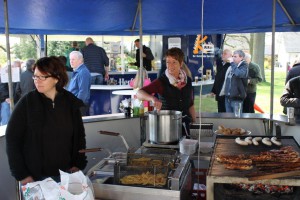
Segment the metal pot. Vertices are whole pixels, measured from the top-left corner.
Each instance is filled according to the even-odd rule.
[[[177,143],[181,137],[182,135],[182,114],[180,111],[166,110],[155,111],[157,110],[149,112],[148,121],[148,126],[149,138],[151,143],[162,144],[166,144]]]

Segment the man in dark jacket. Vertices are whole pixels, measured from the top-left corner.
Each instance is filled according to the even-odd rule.
[[[102,85],[104,81],[104,79],[107,80],[109,79],[108,69],[109,65],[109,59],[104,49],[100,47],[95,45],[93,39],[89,37],[87,37],[85,43],[86,43],[86,47],[82,48],[81,52],[82,52],[84,60],[84,64],[86,65],[90,72],[92,77],[91,84]]]
[[[25,71],[21,73],[20,79],[20,83],[18,83],[17,89],[20,93],[21,97],[28,93],[29,92],[35,89],[35,87],[33,79],[32,80],[33,73],[32,69],[34,64],[35,64],[35,60],[33,59],[28,59],[26,62],[26,69]]]
[[[222,54],[222,56],[221,60],[217,60],[217,72],[215,77],[214,84],[212,90],[212,92],[215,96],[218,106],[218,111],[219,113],[224,112],[226,112],[225,103],[225,96],[221,96],[219,95],[222,88],[224,82],[225,76],[227,70],[230,65],[230,61],[232,57],[232,53],[229,49],[225,49]]]
[[[242,113],[242,103],[246,96],[247,83],[248,71],[248,65],[245,60],[244,62],[245,53],[241,50],[236,50],[233,54],[233,61],[227,71],[225,76],[225,80],[222,89],[220,93],[220,96],[225,95],[225,100],[226,112],[234,112],[235,107],[239,107],[239,112]]]
[[[0,104],[1,102],[0,109],[0,125],[6,125],[8,122],[11,114],[10,109],[10,102],[9,91],[9,87],[7,82],[2,83],[1,78],[0,79]],[[20,92],[18,89],[19,82],[14,82],[12,87],[13,91],[13,93],[14,103],[15,103],[19,100],[20,96]],[[12,67],[19,67],[20,65],[20,61],[14,61]]]
[[[1,115],[0,116],[0,125],[6,125],[8,122],[10,115],[10,104],[8,103],[9,97],[8,87],[8,83],[0,83],[0,104],[1,102],[0,111]]]
[[[291,69],[289,71],[287,75],[285,83],[286,83],[291,79],[295,77],[300,76],[300,55],[299,55]]]
[[[285,86],[285,88],[283,94],[280,99],[280,102],[283,107],[284,105],[284,112],[286,115],[286,108],[289,107],[294,107],[294,113],[296,120],[297,123],[300,123],[300,75],[289,80]]]
[[[152,67],[152,63],[151,63],[154,58],[154,57],[150,48],[143,45],[143,54],[142,52],[143,60],[143,65],[147,71],[151,71]],[[140,40],[138,39],[136,39],[135,42],[134,41],[136,47],[138,48],[136,52],[136,62],[134,63],[130,63],[139,67],[140,67]]]
[[[243,103],[243,112],[246,113],[254,113],[254,107],[256,96],[257,84],[262,81],[262,77],[260,71],[260,66],[255,63],[251,62],[251,55],[247,53],[245,55],[245,60],[248,64],[249,65],[248,70],[248,78],[247,91],[247,95]]]

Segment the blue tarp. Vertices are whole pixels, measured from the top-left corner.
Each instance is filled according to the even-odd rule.
[[[138,0],[8,0],[9,26],[11,34],[71,34],[94,35],[138,35],[137,31],[133,32],[129,31],[132,27],[138,4]],[[204,0],[204,7],[203,17],[204,25],[204,34],[227,33],[266,32],[272,32],[272,9],[273,0]],[[144,35],[199,34],[201,30],[202,9],[201,8],[202,0],[142,0],[143,32]],[[276,32],[289,32],[300,31],[300,0],[276,0]],[[3,0],[0,6],[0,33],[5,33],[5,27]],[[291,21],[284,12],[279,2],[283,5],[296,25],[292,25]],[[135,29],[139,29],[138,19]]]

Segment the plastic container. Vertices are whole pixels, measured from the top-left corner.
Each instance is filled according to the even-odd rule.
[[[198,142],[197,140],[189,139],[182,139],[180,142],[180,153],[188,155],[194,154],[196,151],[197,146]]]

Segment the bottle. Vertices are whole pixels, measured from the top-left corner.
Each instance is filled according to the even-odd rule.
[[[154,103],[151,101],[149,101],[148,113],[149,112],[150,112],[154,110]]]
[[[140,105],[139,111],[139,115],[142,116],[144,115],[144,107],[143,100]]]
[[[294,107],[287,107],[287,114],[288,120],[287,125],[295,126],[293,125],[297,124],[295,122],[294,110]]]

